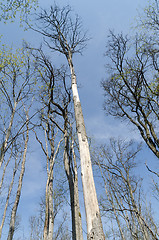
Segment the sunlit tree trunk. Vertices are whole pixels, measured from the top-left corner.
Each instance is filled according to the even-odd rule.
[[[84,197],[85,207],[87,223],[87,239],[90,240],[90,239],[97,240],[101,240],[105,239],[104,235],[103,230],[100,214],[98,202],[96,192],[94,181],[91,161],[89,148],[84,121],[81,105],[78,92],[75,72],[73,66],[71,52],[67,58],[68,60],[69,65],[71,72],[72,88],[74,107],[77,133],[78,137],[80,153],[81,167],[81,175],[83,187],[83,191]]]
[[[44,232],[44,240],[49,240],[53,238],[54,221],[53,203],[53,174],[50,174],[52,175],[48,178],[46,186],[45,201],[45,215]]]
[[[1,240],[2,231],[6,217],[8,207],[9,203],[10,196],[12,191],[15,177],[17,170],[19,166],[20,160],[18,164],[16,160],[18,159],[15,159],[15,166],[13,170],[12,179],[10,183],[10,186],[9,187],[7,196],[5,205],[3,213],[2,220],[0,227],[0,238]]]
[[[53,238],[54,220],[53,200],[53,176],[54,158],[54,140],[53,138],[51,142],[50,140],[51,146],[51,157],[49,157],[48,147],[47,140],[48,142],[47,137],[49,138],[49,135],[47,134],[47,130],[45,130],[45,139],[47,159],[47,179],[45,195],[45,215],[44,230],[43,234],[44,240],[48,240]],[[48,122],[47,129],[49,124]]]
[[[18,187],[17,191],[16,196],[12,210],[11,215],[9,230],[8,236],[7,240],[12,240],[13,238],[13,236],[15,228],[15,222],[17,210],[18,207],[21,194],[22,186],[23,179],[25,170],[26,156],[28,143],[29,137],[29,121],[28,112],[26,112],[26,128],[27,128],[25,140],[24,150],[22,163],[21,167],[21,171],[19,179]]]
[[[73,65],[72,59],[72,55],[76,53],[82,53],[82,50],[85,46],[88,39],[82,29],[82,24],[79,17],[76,14],[75,18],[72,18],[72,12],[69,6],[66,6],[62,8],[58,7],[55,3],[51,8],[49,13],[44,10],[39,16],[39,18],[42,22],[42,26],[30,27],[36,31],[42,34],[46,37],[50,39],[51,44],[48,42],[46,42],[49,48],[64,54],[67,59],[71,72],[73,100],[74,104],[74,108],[76,124],[79,146],[80,153],[81,167],[81,172],[84,198],[86,215],[87,225],[87,238],[94,240],[101,240],[105,239],[100,215],[99,208],[93,176],[91,160],[90,155],[88,142],[87,138],[82,110],[77,88],[76,77]]]

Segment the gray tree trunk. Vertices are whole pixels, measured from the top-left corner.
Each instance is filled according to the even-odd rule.
[[[49,158],[48,151],[46,151],[47,153],[47,167],[48,177],[46,185],[45,200],[45,216],[44,229],[43,234],[44,240],[52,240],[53,238],[54,222],[55,214],[54,216],[53,199],[53,170],[56,156],[59,150],[60,145],[62,141],[62,138],[59,142],[56,151],[54,151],[54,146],[53,142],[54,140],[53,138],[50,142],[52,157],[51,156],[50,161],[48,160]],[[48,161],[50,162],[50,170],[48,166],[48,165]],[[47,142],[46,143],[47,145]]]
[[[13,236],[15,228],[15,222],[17,210],[21,194],[22,185],[25,169],[26,158],[27,148],[29,137],[29,125],[28,127],[29,121],[28,115],[26,112],[26,117],[27,119],[26,124],[27,128],[25,142],[23,157],[21,168],[21,171],[19,179],[18,187],[15,200],[12,210],[11,215],[9,230],[8,236],[7,240],[12,240],[13,238]]]
[[[74,107],[76,123],[76,126],[79,144],[80,153],[81,167],[81,174],[83,189],[85,208],[87,224],[87,239],[90,240],[104,240],[105,238],[103,231],[103,229],[101,219],[98,202],[96,192],[94,181],[91,161],[88,142],[86,132],[83,115],[80,101],[77,86],[76,77],[72,61],[72,57],[70,53],[67,59],[70,67],[71,72],[72,88]]]
[[[78,179],[77,170],[76,161],[73,149],[73,145],[72,147],[72,151],[74,160],[74,173],[72,173],[72,164],[73,166],[72,160],[72,156],[70,156],[69,141],[68,142],[67,129],[65,132],[65,143],[64,158],[64,162],[65,170],[69,185],[70,195],[71,208],[72,222],[72,240],[83,240],[82,224],[81,217],[79,201],[78,186]]]
[[[2,231],[4,224],[5,220],[8,207],[10,197],[14,182],[15,174],[16,176],[17,167],[16,165],[13,171],[13,174],[11,182],[9,188],[7,197],[4,210],[2,220],[0,227],[0,238],[1,240]]]
[[[52,240],[53,238],[54,221],[54,217],[53,204],[53,174],[51,174],[48,178],[46,186],[45,201],[45,215],[44,232],[44,240]]]

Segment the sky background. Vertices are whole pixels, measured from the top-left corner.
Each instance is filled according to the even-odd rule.
[[[136,0],[132,1],[126,0],[116,1],[118,0],[106,1],[103,0],[97,1],[86,0],[88,1],[59,0],[58,3],[62,6],[69,4],[75,12],[81,17],[84,30],[88,30],[88,35],[91,38],[88,42],[87,47],[83,52],[83,56],[79,55],[74,56],[74,62],[79,88],[80,97],[82,104],[83,111],[88,133],[92,134],[99,139],[107,138],[118,135],[127,135],[127,131],[125,127],[125,123],[117,125],[115,120],[110,119],[110,117],[105,117],[102,107],[103,101],[103,92],[100,85],[101,80],[106,77],[106,73],[104,65],[106,64],[107,60],[104,55],[107,38],[110,29],[118,33],[122,32],[126,34],[134,31],[132,28],[134,26],[136,17],[138,15],[138,11],[146,6],[146,0]],[[3,36],[2,41],[13,46],[19,46],[23,39],[29,41],[32,45],[37,46],[37,42],[40,45],[39,35],[31,31],[23,32],[23,29],[17,24],[8,24],[1,24],[1,33]],[[49,0],[43,1],[41,0],[39,5],[47,9],[53,1]],[[136,132],[132,137],[137,138]],[[66,64],[64,57],[63,59]]]
[[[84,29],[87,30],[91,39],[88,43],[87,47],[84,51],[82,56],[78,55],[74,57],[74,64],[78,83],[80,87],[79,92],[88,135],[93,137],[94,141],[101,142],[106,141],[111,137],[117,137],[119,136],[128,139],[132,138],[139,142],[141,138],[131,125],[127,124],[106,116],[104,114],[102,105],[104,100],[103,92],[100,86],[100,81],[107,76],[104,67],[107,61],[104,55],[109,29],[113,29],[117,33],[123,32],[132,34],[133,30],[132,28],[135,24],[135,19],[139,11],[145,7],[148,1],[144,0],[100,0],[96,1],[92,0],[82,0],[78,1],[72,0],[59,0],[56,2],[63,6],[69,4],[72,8],[82,19]],[[41,164],[39,164],[39,155],[36,154],[36,143],[34,153],[28,154],[28,159],[23,188],[24,188],[19,207],[19,214],[23,214],[22,218],[27,221],[30,214],[36,209],[36,205],[43,188],[45,187],[45,182],[42,180],[45,178],[43,168]],[[17,23],[11,24],[7,23],[7,24],[0,23],[0,32],[3,36],[1,41],[10,45],[19,47],[23,39],[27,40],[34,46],[40,45],[39,36],[31,31],[24,32]],[[153,161],[153,165],[157,168],[157,162],[154,157],[146,147],[145,150],[146,154],[143,152],[140,156],[142,162],[138,171],[143,171],[145,176],[150,176],[144,169],[144,161],[148,162]],[[43,7],[48,8],[54,1],[49,0],[41,0],[39,4]],[[24,211],[24,203],[27,210],[28,211]],[[26,227],[24,227],[25,235],[27,231]]]

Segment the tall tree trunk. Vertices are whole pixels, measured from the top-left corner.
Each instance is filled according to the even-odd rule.
[[[60,140],[56,149],[56,151],[55,152],[54,145],[54,139],[50,139],[51,153],[51,157],[49,157],[49,154],[47,149],[46,151],[47,155],[47,168],[48,176],[46,185],[45,200],[45,218],[43,236],[44,240],[52,240],[53,238],[54,221],[55,217],[53,205],[53,170],[55,162],[55,159],[58,153],[60,146],[61,143],[63,139]],[[47,138],[46,141],[45,139],[47,147]],[[49,140],[49,135],[48,138]],[[50,163],[50,166],[48,166],[49,165]]]
[[[72,224],[72,240],[83,240],[82,224],[81,217],[79,202],[78,186],[78,182],[77,169],[76,161],[73,149],[73,144],[72,147],[71,145],[72,149],[70,154],[69,142],[67,134],[67,130],[65,130],[65,143],[64,158],[64,162],[65,170],[69,185],[70,195],[71,206]],[[72,170],[73,163],[72,160],[72,156],[73,154],[74,162],[74,168],[72,173]]]
[[[13,171],[12,179],[8,190],[8,194],[7,196],[4,210],[2,220],[0,227],[0,238],[1,240],[2,231],[6,217],[6,215],[8,207],[10,197],[11,193],[11,192],[13,188],[14,181],[17,170],[18,165],[17,167],[16,165],[18,164],[15,163],[15,167]]]
[[[80,101],[77,86],[76,77],[72,61],[72,60],[71,52],[67,58],[71,72],[72,88],[74,107],[76,123],[76,126],[79,144],[80,153],[81,167],[81,175],[83,187],[84,200],[85,206],[87,225],[87,239],[90,240],[104,240],[105,238],[103,231],[103,229],[101,219],[98,202],[96,192],[94,181],[91,161],[89,147],[86,132],[83,115]]]
[[[25,143],[23,157],[21,168],[21,170],[19,180],[18,187],[15,200],[12,210],[10,222],[9,231],[7,240],[12,240],[13,238],[13,236],[15,228],[15,222],[17,210],[18,207],[21,194],[22,184],[25,170],[26,156],[28,143],[29,137],[29,120],[28,113],[26,113],[26,125],[27,129],[26,134]]]
[[[72,144],[72,150],[74,165],[74,197],[75,213],[75,219],[77,219],[75,223],[75,226],[77,230],[77,240],[80,239],[78,240],[83,240],[83,239],[82,222],[80,208],[79,200],[78,181],[78,176],[77,167],[76,158],[74,150],[73,143]]]
[[[46,186],[45,201],[45,215],[44,232],[44,240],[52,240],[53,238],[54,219],[53,202],[53,174],[50,174],[50,176],[48,178]]]

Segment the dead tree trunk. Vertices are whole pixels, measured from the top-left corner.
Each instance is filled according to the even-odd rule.
[[[91,161],[88,142],[87,138],[82,110],[77,88],[76,77],[73,65],[72,59],[72,55],[76,53],[81,53],[86,44],[87,39],[86,34],[82,31],[81,27],[82,25],[79,17],[72,18],[72,12],[69,6],[64,7],[60,9],[56,4],[51,7],[49,15],[45,10],[38,16],[43,25],[38,27],[38,30],[31,27],[33,29],[38,32],[42,34],[50,40],[51,44],[47,43],[48,47],[53,50],[64,54],[70,67],[72,83],[72,88],[74,107],[76,126],[79,144],[81,165],[81,172],[84,198],[86,215],[87,225],[87,236],[88,240],[103,240],[105,239],[100,215],[98,202],[96,192],[94,181]]]
[[[68,59],[69,66],[71,71],[72,88],[74,107],[76,123],[76,128],[78,137],[80,153],[81,167],[81,175],[83,187],[84,198],[86,215],[87,223],[87,239],[90,240],[101,240],[105,239],[104,235],[99,208],[93,176],[92,165],[91,161],[89,148],[84,121],[81,105],[78,92],[75,72],[73,66],[71,54],[69,54]]]

